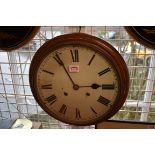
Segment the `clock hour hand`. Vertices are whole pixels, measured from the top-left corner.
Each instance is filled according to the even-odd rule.
[[[111,90],[115,89],[115,84],[114,83],[112,84],[103,84],[101,85],[94,83],[92,85],[88,86],[79,86],[79,88],[86,87],[91,87],[93,89],[99,89],[97,88],[102,87],[102,90],[106,89]]]
[[[87,86],[79,86],[79,88],[86,87],[91,87],[92,89],[96,89],[100,87],[102,87],[102,86],[95,83],[91,84],[93,85]]]

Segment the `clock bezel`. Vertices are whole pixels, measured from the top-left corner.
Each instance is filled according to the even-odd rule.
[[[52,39],[48,41],[40,47],[34,56],[30,67],[29,76],[30,86],[35,99],[38,103],[43,109],[45,111],[51,116],[59,120],[69,124],[78,125],[90,125],[98,123],[111,117],[121,108],[125,101],[128,93],[129,85],[129,76],[127,67],[122,57],[117,50],[108,43],[96,37],[87,34],[81,33],[71,33],[73,34],[68,34],[59,36]],[[60,120],[59,116],[58,116],[53,113],[41,102],[41,98],[38,94],[38,90],[36,86],[37,85],[36,81],[37,75],[37,71],[40,65],[47,55],[58,48],[65,46],[66,45],[79,45],[91,48],[103,55],[106,59],[110,60],[110,62],[115,69],[119,76],[119,87],[120,92],[116,100],[120,103],[114,103],[113,108],[113,109],[105,113],[101,116],[94,120],[83,123],[80,122],[78,123],[69,122],[65,120]]]

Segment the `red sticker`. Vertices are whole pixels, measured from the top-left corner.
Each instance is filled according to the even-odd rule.
[[[78,73],[79,71],[79,65],[69,65],[69,72],[74,73]]]

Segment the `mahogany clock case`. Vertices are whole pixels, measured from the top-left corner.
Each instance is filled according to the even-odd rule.
[[[41,28],[38,26],[0,26],[0,48],[1,50],[10,51],[15,50],[27,44],[32,40],[39,30]]]
[[[36,100],[41,107],[51,116],[61,121],[69,124],[78,125],[87,125],[96,124],[96,123],[101,121],[106,120],[111,117],[121,108],[125,101],[128,93],[129,85],[129,76],[127,67],[122,57],[117,50],[108,43],[98,38],[87,34],[81,33],[71,33],[73,34],[68,34],[59,36],[52,39],[48,41],[44,44],[41,47],[35,54],[31,63],[29,75],[30,86],[33,94]],[[117,73],[118,77],[118,88],[118,93],[115,101],[110,110],[101,116],[95,118],[95,119],[82,122],[70,122],[69,120],[65,120],[65,117],[60,117],[51,111],[45,104],[46,104],[40,96],[39,94],[39,90],[37,82],[37,73],[39,69],[39,67],[45,58],[51,53],[62,47],[66,46],[67,45],[78,46],[87,47],[94,50],[110,62]],[[89,78],[87,77],[82,77],[85,78]]]
[[[149,48],[154,49],[155,49],[155,26],[126,26],[125,28],[129,35],[138,42],[143,45]]]

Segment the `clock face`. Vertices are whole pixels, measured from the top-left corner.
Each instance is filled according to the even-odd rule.
[[[33,94],[36,99],[42,108],[50,115],[61,121],[71,124],[80,125],[84,125],[93,124],[97,122],[108,118],[118,111],[118,108],[123,105],[120,95],[124,96],[122,89],[125,86],[122,86],[122,77],[120,76],[120,72],[117,68],[115,63],[111,60],[109,54],[103,54],[102,48],[98,48],[92,44],[83,44],[85,43],[75,39],[73,42],[66,42],[59,45],[58,44],[53,48],[43,48],[44,52],[43,50],[38,51],[39,55],[34,56],[30,70],[30,82]],[[45,52],[42,56],[39,54]],[[37,59],[37,65],[35,64]]]

